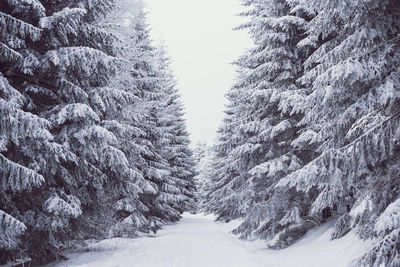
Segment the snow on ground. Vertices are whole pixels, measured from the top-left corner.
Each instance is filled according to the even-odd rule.
[[[67,256],[70,260],[53,265],[53,267],[75,266],[96,267],[111,267],[122,266],[145,267],[237,267],[256,267],[260,266],[277,267],[295,267],[332,266],[336,267],[345,266],[353,259],[362,255],[372,242],[362,242],[355,235],[350,234],[339,240],[329,241],[332,224],[325,225],[315,230],[310,231],[304,238],[287,249],[281,250],[275,250],[267,249],[264,241],[242,241],[229,232],[238,225],[238,220],[227,224],[214,222],[214,217],[210,215],[196,214],[184,214],[183,218],[179,224],[166,226],[155,235],[148,235],[133,239],[113,238],[93,244],[88,247],[89,252],[72,253]]]

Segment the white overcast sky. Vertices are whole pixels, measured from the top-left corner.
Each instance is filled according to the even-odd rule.
[[[248,48],[251,43],[246,33],[242,31],[233,31],[232,29],[244,22],[243,18],[236,15],[244,10],[239,0],[143,0],[146,6],[147,21],[151,29],[151,35],[154,40],[163,39],[168,48],[169,54],[172,60],[172,67],[175,74],[185,107],[187,124],[191,139],[194,144],[201,140],[212,142],[215,138],[216,131],[222,120],[225,101],[224,95],[233,83],[235,76],[235,67],[230,64]]]

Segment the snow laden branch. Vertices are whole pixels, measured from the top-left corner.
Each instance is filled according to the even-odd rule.
[[[1,39],[5,39],[6,35],[5,34],[13,35],[18,37],[22,39],[26,39],[28,38],[33,41],[37,41],[41,38],[42,30],[42,29],[35,27],[32,25],[21,20],[15,18],[7,14],[0,11],[0,24],[5,26],[0,34]]]
[[[330,149],[324,152],[317,158],[299,170],[295,171],[279,181],[276,187],[284,187],[286,186],[295,187],[300,191],[309,191],[315,186],[323,190],[313,205],[313,213],[320,211],[323,207],[327,196],[332,200],[327,202],[332,204],[337,197],[342,197],[345,191],[344,186],[352,186],[353,180],[360,176],[364,170],[375,167],[382,162],[391,158],[396,152],[400,136],[400,119],[399,121],[400,113],[392,116],[359,137],[350,144],[340,149]]]
[[[0,249],[7,248],[14,248],[18,246],[18,236],[19,236],[25,232],[27,228],[24,224],[2,210],[0,210]]]
[[[39,174],[34,171],[16,163],[9,160],[0,153],[0,163],[1,169],[0,167],[1,183],[1,189],[5,191],[8,190],[15,192],[26,190],[30,190],[35,187],[39,187],[45,180],[42,175]]]

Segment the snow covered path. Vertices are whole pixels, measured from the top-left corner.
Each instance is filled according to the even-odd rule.
[[[237,226],[238,222],[224,223],[216,223],[213,216],[185,214],[179,223],[165,227],[155,235],[148,235],[133,239],[116,238],[101,241],[90,246],[89,252],[68,254],[70,260],[53,265],[59,267],[69,266],[102,267],[130,266],[135,267],[255,267],[261,266],[268,267],[295,267],[345,266],[353,259],[361,255],[369,244],[361,241],[351,234],[339,240],[329,241],[331,225],[328,224],[308,233],[304,238],[287,249],[277,251],[268,249],[264,241],[242,241],[228,232]]]
[[[257,255],[249,249],[243,246],[241,241],[237,240],[234,236],[228,233],[227,224],[219,223],[215,223],[212,216],[197,215],[185,214],[182,220],[178,224],[167,226],[156,234],[133,239],[112,239],[103,241],[90,248],[91,252],[67,255],[71,260],[55,265],[59,266],[123,266],[146,267],[206,267],[220,266],[239,267],[254,267],[263,266],[256,262]]]

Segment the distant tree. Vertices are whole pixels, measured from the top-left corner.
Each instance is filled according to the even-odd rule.
[[[132,143],[127,146],[126,140],[121,145],[121,149],[127,154],[131,155],[130,160],[142,174],[144,179],[155,191],[145,191],[138,194],[140,201],[143,205],[140,211],[119,210],[119,214],[130,215],[114,228],[119,233],[126,233],[134,229],[139,222],[141,231],[152,229],[156,230],[165,222],[179,220],[181,212],[187,210],[190,206],[193,188],[190,188],[192,177],[192,160],[190,155],[189,142],[183,118],[183,112],[177,91],[174,79],[169,69],[166,53],[163,49],[154,48],[151,43],[143,9],[142,3],[139,1],[128,18],[131,24],[119,27],[117,34],[123,41],[123,57],[132,63],[133,67],[129,72],[128,77],[125,75],[118,78],[121,84],[116,86],[125,88],[137,97],[136,104],[129,106],[121,112],[124,122],[141,130],[136,139],[130,139]]]
[[[165,46],[161,45],[158,49],[158,74],[162,81],[161,85],[164,96],[162,104],[160,105],[163,115],[159,116],[163,122],[166,129],[165,133],[170,133],[164,137],[168,139],[168,145],[165,146],[161,154],[168,162],[172,169],[171,176],[178,179],[175,184],[180,190],[179,211],[181,212],[193,209],[195,204],[194,201],[195,186],[194,177],[196,173],[195,168],[195,163],[193,157],[193,153],[190,147],[190,143],[189,134],[186,128],[186,122],[184,118],[184,109],[174,76],[171,70],[170,59],[168,58]]]
[[[213,148],[214,152],[213,161],[211,164],[211,178],[209,190],[206,195],[207,202],[205,208],[206,212],[214,213],[218,216],[216,220],[228,220],[237,218],[244,215],[244,211],[240,209],[239,196],[236,192],[238,186],[231,181],[238,176],[242,166],[238,164],[238,161],[229,154],[243,141],[241,137],[237,135],[236,129],[240,123],[240,115],[244,108],[243,92],[239,86],[233,86],[226,95],[228,101],[222,126],[217,130],[217,142]]]
[[[213,146],[207,144],[207,143],[203,141],[198,143],[197,143],[193,149],[193,155],[196,165],[195,167],[197,174],[194,178],[196,186],[196,193],[195,198],[197,203],[196,207],[196,211],[207,211],[210,201],[209,197],[209,193],[212,187],[212,179],[213,165],[214,155]]]

